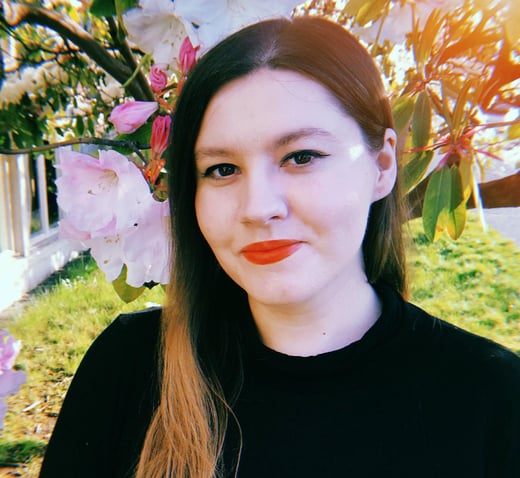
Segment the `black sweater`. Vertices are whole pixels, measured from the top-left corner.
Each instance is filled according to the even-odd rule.
[[[252,326],[245,326],[244,359],[245,383],[234,410],[242,428],[243,444],[238,478],[374,477],[417,478],[520,478],[520,359],[514,354],[492,342],[461,330],[428,314],[403,300],[390,289],[383,287],[378,291],[383,303],[383,314],[362,339],[340,350],[311,357],[292,357],[270,350],[262,344]],[[156,374],[154,365],[160,310],[154,310],[120,316],[97,339],[87,353],[70,387],[48,448],[40,476],[44,478],[131,477],[155,402]],[[226,464],[231,465],[237,455],[238,429],[230,423],[225,452]]]

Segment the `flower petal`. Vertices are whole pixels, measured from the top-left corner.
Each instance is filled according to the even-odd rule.
[[[123,20],[129,35],[129,39],[145,52],[152,54],[155,63],[175,64],[182,41],[188,35],[194,45],[198,44],[198,36],[192,24],[176,14],[174,8],[174,3],[168,0],[158,0],[151,2],[141,2],[142,8],[134,8],[127,11],[123,16]]]

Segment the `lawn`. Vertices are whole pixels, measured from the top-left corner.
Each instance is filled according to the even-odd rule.
[[[36,477],[45,447],[70,380],[85,351],[94,338],[121,312],[140,309],[163,300],[163,291],[159,288],[150,289],[134,303],[123,305],[90,258],[84,257],[71,264],[32,294],[26,306],[14,313],[9,326],[10,332],[23,341],[23,348],[16,365],[27,372],[28,380],[20,393],[7,399],[9,407],[0,444],[0,476],[17,476]],[[433,244],[428,244],[418,221],[410,223],[409,264],[410,268],[411,300],[432,313],[470,331],[490,338],[520,353],[520,248],[493,231],[485,234],[477,220],[471,219],[461,239],[454,241],[444,238]]]

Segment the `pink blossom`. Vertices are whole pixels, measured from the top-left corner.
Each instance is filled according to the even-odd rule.
[[[130,228],[141,219],[153,198],[145,179],[135,164],[116,151],[99,151],[99,160],[89,155],[70,150],[62,153],[58,168],[61,174],[56,182],[58,189],[58,204],[65,214],[64,220],[66,225],[65,234],[76,231],[77,235],[74,239],[83,240],[88,239],[87,234],[92,238],[115,234]]]
[[[154,92],[159,93],[165,88],[168,82],[168,76],[166,72],[158,65],[153,65],[150,70],[149,80],[152,88]]]
[[[196,63],[196,55],[198,50],[200,46],[194,48],[191,42],[189,37],[187,36],[183,41],[180,48],[179,57],[179,67],[183,76],[187,76]]]
[[[158,106],[157,102],[134,101],[130,101],[123,104],[116,106],[109,117],[109,121],[113,123],[118,133],[123,133],[127,134],[135,131],[146,122],[151,115],[157,110]]]
[[[111,282],[118,278],[124,264],[124,251],[123,247],[125,238],[128,234],[131,234],[132,229],[128,229],[125,234],[119,233],[94,238],[86,243],[90,248],[92,257],[94,258],[98,266],[105,274],[107,281]]]
[[[12,368],[15,360],[21,348],[21,341],[17,341],[9,334],[7,330],[2,330],[0,333],[0,370],[4,371]]]
[[[3,429],[3,423],[7,407],[3,401],[3,398],[11,394],[17,393],[21,385],[26,381],[26,377],[24,371],[15,371],[11,370],[14,365],[14,362],[21,348],[21,342],[16,340],[9,334],[7,330],[2,330],[0,333],[0,429]]]
[[[137,287],[149,281],[165,284],[169,282],[169,253],[170,249],[169,218],[169,207],[168,202],[153,201],[148,211],[145,221],[136,226],[133,232],[126,237],[124,243],[124,261],[127,266],[127,283],[132,286]]]
[[[92,236],[89,232],[80,230],[75,227],[68,218],[64,218],[59,220],[59,235],[61,239],[67,239],[80,242],[91,239]]]
[[[167,116],[157,116],[154,121],[152,125],[152,131],[150,143],[151,145],[152,151],[160,157],[169,145],[169,139],[171,123],[171,118],[168,114]]]
[[[156,202],[140,170],[124,156],[114,151],[99,151],[99,159],[69,150],[62,154],[58,168],[62,175],[57,179],[58,193],[58,203],[65,216],[60,222],[60,235],[81,241],[84,248],[89,248],[100,269],[105,273],[108,281],[113,281],[118,277],[124,264],[128,265],[127,283],[137,287],[148,281],[168,283],[168,239],[167,224],[168,204]]]

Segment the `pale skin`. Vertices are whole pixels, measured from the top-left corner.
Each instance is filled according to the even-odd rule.
[[[309,356],[339,349],[361,338],[380,316],[381,306],[377,296],[365,276],[361,247],[370,205],[391,192],[396,177],[395,132],[386,130],[383,148],[377,152],[370,151],[356,122],[344,113],[334,97],[320,84],[297,73],[279,70],[260,69],[225,86],[211,101],[206,111],[195,147],[197,177],[196,212],[200,229],[225,272],[247,292],[251,310],[262,340],[270,348],[290,355]],[[297,244],[287,257],[266,263],[254,263],[244,251],[250,244],[272,244],[272,240],[288,240]]]

